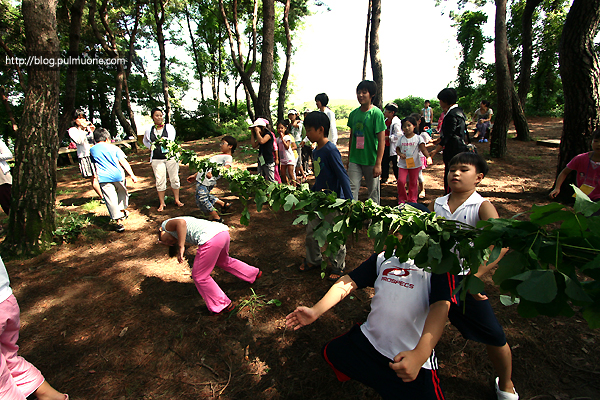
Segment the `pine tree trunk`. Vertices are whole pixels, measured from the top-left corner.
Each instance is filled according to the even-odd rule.
[[[280,83],[279,90],[278,100],[277,117],[278,120],[282,120],[284,117],[287,86],[289,76],[290,72],[292,52],[292,44],[289,23],[289,15],[291,0],[287,0],[285,6],[283,19],[286,37],[286,64],[283,76]]]
[[[165,20],[165,16],[164,3],[160,0],[154,0],[153,5],[155,24],[156,22],[156,38],[159,49],[160,71],[163,91],[164,103],[164,122],[169,124],[170,112],[170,102],[169,98],[168,83],[166,75],[166,59],[165,40],[163,31],[163,27]]]
[[[533,57],[533,15],[536,7],[541,4],[542,0],[527,0],[522,18],[522,52],[518,95],[521,106],[524,108],[530,86],[531,78],[531,72]]]
[[[270,99],[273,78],[274,58],[274,25],[275,19],[274,0],[263,0],[263,24],[262,47],[261,69],[258,95],[255,107],[255,112],[258,117],[262,117],[271,120]]]
[[[559,47],[559,60],[564,96],[564,119],[557,170],[557,176],[572,158],[590,149],[590,137],[595,130],[600,127],[600,117],[599,113],[600,105],[599,89],[600,85],[600,62],[598,54],[594,48],[594,35],[597,33],[600,21],[600,0],[574,0],[565,22]],[[567,190],[568,184],[574,183],[574,175],[565,181],[559,200],[566,200],[573,191]]]
[[[366,80],[366,69],[369,52],[369,39],[371,22],[371,18],[372,0],[369,0],[368,4],[367,21],[366,26],[365,41],[364,56],[363,61],[362,80]]]
[[[495,37],[496,80],[498,112],[496,114],[491,140],[490,155],[496,158],[500,158],[506,156],[507,146],[507,134],[511,120],[512,112],[512,99],[511,80],[508,62],[507,51],[508,47],[506,23],[506,12],[507,0],[496,0]]]
[[[75,108],[77,81],[78,65],[75,63],[70,63],[67,68],[64,92],[63,113],[60,119],[58,134],[60,143],[65,136],[72,120],[72,114]],[[87,0],[75,0],[70,9],[70,13],[71,17],[69,35],[69,50],[68,55],[74,57],[79,57],[79,45],[81,37],[81,25],[83,14],[83,9]]]
[[[515,64],[513,55],[511,50],[507,47],[507,57],[509,66],[511,91],[512,109],[512,117],[516,132],[516,139],[522,141],[531,141],[530,133],[527,120],[521,103],[518,96],[514,83],[513,77],[515,76]]]
[[[59,69],[49,69],[32,66],[28,68],[28,86],[25,93],[23,113],[17,133],[15,153],[15,167],[12,171],[13,178],[12,197],[9,219],[8,232],[4,245],[17,254],[28,254],[41,252],[50,245],[55,227],[55,208],[57,177],[58,135]],[[23,0],[22,5],[22,12],[24,20],[26,49],[29,56],[34,55],[58,58],[59,52],[59,42],[56,29],[56,0]]]
[[[373,74],[373,81],[378,85],[378,92],[376,96],[373,100],[373,104],[383,110],[383,72],[379,46],[379,31],[381,16],[381,0],[372,0],[371,26],[370,43],[371,66]]]

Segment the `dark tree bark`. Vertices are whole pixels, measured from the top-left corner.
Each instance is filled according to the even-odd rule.
[[[506,14],[507,0],[496,0],[495,37],[495,52],[496,80],[498,112],[496,114],[491,140],[490,155],[496,158],[500,158],[506,156],[507,147],[506,140],[512,114],[512,92],[511,88],[512,82],[509,69],[507,53],[508,45],[506,23]]]
[[[125,75],[123,83],[125,94],[126,106],[128,111],[130,124],[132,129],[137,136],[137,127],[135,121],[135,115],[132,108],[128,84],[128,80],[130,75],[131,69],[133,62],[133,57],[135,53],[135,41],[138,30],[141,17],[141,10],[143,6],[141,3],[137,3],[135,11],[136,12],[134,26],[131,31],[129,37],[129,47],[127,63],[125,70]]]
[[[154,18],[156,26],[157,42],[159,49],[160,57],[160,72],[163,89],[164,105],[165,110],[164,117],[165,123],[169,123],[170,111],[170,104],[168,88],[169,88],[166,73],[166,59],[165,40],[163,31],[163,27],[165,20],[166,13],[165,12],[163,0],[154,0],[153,3]]]
[[[55,227],[55,208],[57,177],[58,136],[59,70],[32,66],[27,68],[28,85],[25,93],[24,108],[16,138],[15,159],[15,167],[13,171],[12,199],[9,217],[8,232],[4,245],[14,252],[20,254],[40,253],[50,245]],[[22,5],[22,12],[24,20],[26,49],[29,57],[34,55],[57,58],[59,53],[59,42],[56,29],[56,0],[23,0]]]
[[[521,59],[518,96],[521,106],[524,107],[529,90],[531,81],[531,71],[533,59],[533,15],[537,6],[541,4],[542,0],[527,0],[522,17],[522,55]]]
[[[373,79],[376,84],[377,82],[378,92],[376,96],[373,100],[373,104],[383,110],[383,72],[379,46],[379,31],[381,16],[381,0],[372,0],[371,26],[370,43],[371,69],[372,67]]]
[[[512,117],[516,132],[516,139],[522,141],[531,141],[530,134],[527,120],[524,111],[514,84],[514,77],[516,73],[514,59],[511,49],[507,47],[507,55],[511,80],[510,79],[512,107]]]
[[[277,114],[277,119],[281,121],[284,117],[285,98],[286,98],[287,85],[290,72],[292,52],[292,44],[289,23],[289,15],[291,0],[286,0],[283,19],[285,32],[286,36],[286,63],[285,70],[280,83],[279,90]]]
[[[600,117],[599,113],[600,105],[599,89],[600,85],[600,62],[598,54],[594,48],[594,37],[598,30],[600,19],[600,0],[574,0],[566,19],[559,47],[559,68],[563,84],[564,98],[564,119],[557,170],[557,176],[570,160],[577,155],[590,150],[590,136],[600,125]],[[566,190],[567,185],[574,182],[573,176],[566,180],[560,193],[560,200],[565,200],[572,191]]]
[[[262,49],[261,66],[259,88],[257,99],[255,106],[255,112],[258,117],[263,117],[271,121],[270,98],[273,78],[274,58],[274,33],[275,15],[274,0],[263,0],[263,20]]]
[[[231,26],[222,0],[219,0],[219,5],[222,17],[224,21],[228,36],[232,61],[241,78],[246,95],[248,109],[250,118],[254,120],[254,116],[251,108],[253,104],[256,110],[258,101],[258,97],[252,85],[251,77],[256,67],[257,43],[257,29],[258,7],[258,1],[254,0],[254,6],[252,28],[252,44],[248,44],[252,53],[252,61],[250,65],[243,60],[242,47],[242,42],[238,22],[238,4],[237,0],[233,0],[232,11],[232,20],[234,25],[235,33]],[[237,54],[235,48],[235,44],[237,44]],[[273,0],[269,0],[274,6]],[[273,17],[273,25],[274,23],[274,15]]]
[[[371,18],[372,0],[369,0],[368,3],[367,21],[366,26],[365,41],[364,56],[363,61],[362,80],[366,80],[366,69],[369,52],[369,39],[371,22]]]
[[[60,143],[66,134],[72,120],[72,114],[75,108],[78,65],[75,63],[70,63],[67,69],[64,92],[63,113],[60,119],[58,134]],[[69,51],[68,55],[74,57],[78,57],[79,53],[79,45],[81,37],[81,24],[83,16],[83,9],[87,0],[75,0],[70,9]]]
[[[107,12],[107,0],[103,0],[102,5],[98,13],[108,40],[105,39],[103,34],[98,29],[95,18],[96,12],[96,0],[91,0],[89,6],[89,21],[95,36],[99,43],[109,56],[116,60],[120,59],[115,36],[109,24]],[[115,96],[112,113],[114,114],[123,128],[126,135],[136,136],[137,134],[133,129],[124,115],[122,111],[123,86],[125,77],[125,70],[122,62],[116,62],[116,73]]]
[[[203,85],[203,73],[197,48],[194,35],[191,26],[190,16],[189,11],[186,3],[184,10],[185,12],[188,29],[191,40],[191,44],[194,56],[196,67],[196,73],[197,71],[200,86],[201,98],[204,103],[205,99]]]

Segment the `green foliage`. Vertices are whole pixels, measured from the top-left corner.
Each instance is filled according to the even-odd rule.
[[[257,295],[251,287],[252,295],[251,294],[248,299],[243,299],[240,303],[230,314],[228,318],[235,314],[239,313],[243,308],[248,308],[254,318],[256,311],[263,307],[267,305],[274,305],[278,307],[283,303],[277,299],[272,299],[268,301],[264,300],[265,295]]]
[[[578,189],[574,213],[556,202],[546,206],[535,206],[528,212],[529,220],[511,219],[494,219],[479,222],[477,228],[439,217],[432,213],[425,213],[410,206],[401,209],[377,205],[369,200],[364,202],[339,199],[333,193],[311,192],[306,184],[297,189],[290,186],[267,182],[260,176],[244,171],[222,168],[220,173],[230,184],[230,190],[240,197],[244,208],[240,223],[249,224],[248,203],[253,196],[258,212],[267,204],[274,210],[295,211],[301,212],[294,222],[305,224],[316,217],[323,220],[325,215],[334,212],[336,216],[331,224],[324,221],[315,229],[314,236],[321,246],[327,244],[326,256],[335,255],[342,244],[362,229],[365,220],[372,220],[367,234],[375,241],[375,252],[385,251],[387,257],[396,256],[402,261],[412,258],[419,267],[435,273],[472,271],[464,281],[462,295],[467,296],[467,290],[478,292],[482,290],[482,282],[473,275],[484,262],[498,259],[501,248],[510,247],[510,251],[499,263],[493,280],[503,291],[520,300],[518,310],[523,316],[548,315],[572,315],[575,310],[581,310],[591,327],[600,327],[600,288],[597,281],[600,277],[600,216],[594,216],[600,209],[600,203],[594,203]],[[180,155],[181,162],[199,170],[220,168],[206,159],[199,159],[194,152],[182,149],[178,144],[165,141],[159,145],[168,147],[171,155]]]
[[[101,201],[99,200],[90,200],[81,206],[82,209],[89,212],[92,211],[101,206]]]
[[[393,101],[398,107],[398,111],[396,115],[400,118],[408,117],[412,113],[421,113],[422,108],[424,108],[424,101],[428,99],[433,110],[434,122],[436,122],[442,112],[441,108],[438,100],[434,98],[426,99],[419,97],[409,96],[402,99],[397,99]]]
[[[52,232],[56,241],[72,243],[77,238],[84,228],[88,226],[91,220],[87,216],[74,212],[69,212],[65,214],[56,214],[56,230]]]

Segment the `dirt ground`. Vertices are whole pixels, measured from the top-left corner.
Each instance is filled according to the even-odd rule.
[[[105,206],[85,211],[83,207],[95,196],[87,180],[81,179],[76,165],[59,168],[58,212],[88,213],[93,223],[71,244],[62,244],[33,259],[8,261],[7,265],[13,289],[21,307],[21,354],[36,365],[52,385],[76,399],[334,399],[378,399],[377,393],[356,382],[339,383],[319,353],[324,343],[366,319],[373,290],[359,290],[316,322],[296,332],[285,329],[284,317],[298,305],[313,305],[331,285],[315,271],[300,273],[296,268],[304,254],[304,226],[293,226],[294,213],[251,210],[250,226],[240,225],[241,204],[222,181],[215,194],[233,201],[232,211],[222,217],[230,227],[231,255],[265,271],[263,277],[252,286],[216,268],[212,275],[235,304],[247,303],[236,315],[211,317],[191,279],[189,265],[168,257],[166,248],[156,244],[156,227],[166,218],[184,215],[202,216],[194,202],[194,186],[184,182],[189,168],[181,167],[183,209],[175,206],[171,199],[166,210],[160,214],[146,148],[128,157],[140,181],[130,186],[131,214],[123,234],[108,230]],[[515,385],[522,399],[600,399],[600,332],[589,329],[580,314],[572,318],[521,318],[514,307],[503,307],[498,300],[499,292],[488,277],[486,288],[512,349]],[[480,187],[481,194],[495,204],[501,217],[509,217],[534,205],[547,203],[556,168],[558,149],[509,140],[509,154],[504,160],[490,160],[490,172]],[[436,349],[440,366],[441,383],[448,399],[494,400],[492,367],[483,345],[467,341],[449,325]],[[363,234],[348,244],[347,270],[355,268],[370,255],[374,244]],[[425,170],[427,194],[424,204],[443,194],[441,157]],[[538,139],[560,137],[563,122],[558,119],[530,119],[531,135]],[[218,138],[187,142],[186,147],[196,150],[201,156],[218,152]],[[238,168],[255,162],[256,156],[244,144],[235,155]],[[396,205],[396,185],[382,185],[382,205]],[[346,156],[348,133],[341,133],[340,147]],[[490,144],[478,144],[480,154],[487,155]],[[281,306],[264,304],[271,299],[279,299]],[[187,248],[191,259],[196,249]]]

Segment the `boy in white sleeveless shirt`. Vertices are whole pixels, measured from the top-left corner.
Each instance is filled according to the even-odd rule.
[[[485,344],[491,361],[498,376],[496,380],[496,392],[499,400],[518,400],[519,396],[514,388],[511,378],[512,370],[512,355],[502,328],[495,316],[487,297],[483,292],[466,296],[464,313],[459,294],[453,297],[450,305],[449,318],[451,322],[461,333],[467,339],[474,340]],[[494,206],[476,191],[477,186],[488,171],[487,162],[476,153],[464,152],[456,155],[449,161],[448,184],[451,190],[450,194],[439,198],[429,205],[429,209],[444,218],[461,222],[475,227],[478,221],[493,218],[500,218]],[[508,249],[504,249],[496,261],[481,266],[475,276],[480,277],[494,267]],[[462,276],[457,276],[450,280],[457,286],[461,282]]]

